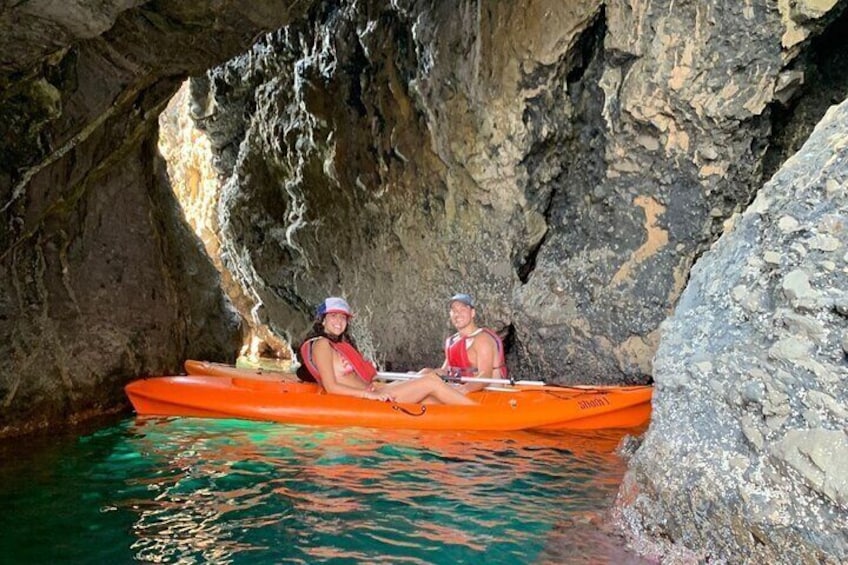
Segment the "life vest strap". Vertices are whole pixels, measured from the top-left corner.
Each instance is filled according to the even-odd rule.
[[[331,348],[350,364],[355,374],[364,382],[370,385],[377,374],[377,369],[367,360],[349,342],[335,342],[328,339]],[[314,362],[312,352],[314,343],[321,338],[317,337],[308,340],[303,343],[300,348],[301,358],[303,365],[319,384],[321,384],[320,372]]]
[[[481,333],[489,335],[494,341],[496,346],[499,365],[493,367],[493,369],[498,370],[503,378],[508,378],[508,372],[505,361],[505,353],[503,343],[497,333],[487,328],[479,328],[467,337],[457,333],[447,338],[445,342],[445,357],[447,364],[446,370],[450,373],[452,371],[457,372],[459,376],[470,376],[477,372],[477,368],[471,366],[471,362],[468,357],[466,344],[469,339],[475,337]],[[473,372],[468,373],[469,370]]]

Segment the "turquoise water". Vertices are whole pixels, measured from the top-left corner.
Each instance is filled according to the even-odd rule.
[[[0,563],[374,563],[638,563],[600,520],[613,501],[625,466],[613,451],[623,432],[587,435],[516,433],[487,434],[315,428],[230,420],[176,419],[127,419],[90,433],[0,444]]]

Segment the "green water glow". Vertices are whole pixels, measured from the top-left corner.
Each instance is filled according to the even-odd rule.
[[[571,563],[638,562],[624,552],[621,541],[603,533],[596,520],[613,502],[625,465],[612,451],[624,432],[603,432],[590,435],[547,435],[524,432],[494,434],[313,428],[231,420],[129,419],[85,435],[3,445],[0,451],[0,563],[314,563],[318,562],[465,563]]]

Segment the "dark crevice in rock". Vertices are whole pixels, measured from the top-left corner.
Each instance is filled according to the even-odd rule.
[[[366,118],[369,113],[363,94],[363,82],[370,76],[374,74],[373,70],[369,70],[371,64],[360,42],[351,41],[348,46],[350,50],[347,57],[343,61],[340,66],[343,76],[349,77],[346,101],[347,106],[354,111],[358,118]]]
[[[235,140],[244,139],[245,127],[249,117],[255,112],[255,100],[252,94],[259,81],[247,80],[238,76],[229,68],[229,62],[209,70],[205,75],[191,78],[190,85],[190,92],[192,99],[192,114],[196,127],[206,133],[213,148],[213,164],[220,173],[227,175],[231,174],[238,155],[238,144]],[[221,112],[222,99],[226,100],[228,112]],[[245,118],[239,120],[231,118],[236,112]]]
[[[523,283],[527,283],[531,274],[534,270],[536,265],[536,260],[539,252],[542,248],[546,240],[547,234],[547,230],[536,245],[531,246],[526,253],[515,266],[518,278]],[[552,191],[542,211],[546,224],[549,224],[551,207],[553,200],[553,193]]]
[[[524,88],[533,88],[541,82],[565,82],[566,90],[549,88],[545,95],[529,100],[523,118],[528,127],[539,141],[530,150],[521,165],[527,169],[529,179],[527,191],[528,204],[542,216],[546,227],[545,232],[536,243],[530,245],[512,260],[520,281],[525,284],[536,267],[537,256],[545,244],[557,208],[554,204],[571,185],[578,184],[588,190],[598,184],[603,166],[599,161],[603,153],[594,149],[602,129],[600,113],[603,97],[597,84],[602,70],[603,42],[607,30],[603,9],[582,34],[568,56],[554,68],[543,68],[524,78]],[[561,95],[563,100],[550,100]],[[547,129],[551,134],[542,134]]]
[[[568,91],[572,92],[572,87],[575,86],[579,87],[583,80],[590,63],[595,57],[599,50],[603,49],[603,42],[606,34],[605,13],[604,9],[602,8],[592,23],[584,32],[580,37],[575,47],[570,53],[569,70],[566,77],[566,81],[568,85]]]
[[[501,338],[504,348],[504,356],[508,355],[512,350],[516,339],[515,334],[516,334],[514,324],[509,324],[500,330],[498,334]]]
[[[842,101],[848,96],[848,42],[844,41],[848,33],[848,2],[843,0],[839,16],[827,27],[821,35],[811,40],[804,52],[785,73],[788,85],[784,88],[783,101],[771,103],[772,131],[768,149],[763,160],[763,179],[768,180],[780,168],[784,161],[800,149],[829,107]],[[776,96],[781,97],[779,86]]]
[[[304,313],[306,316],[311,318],[315,313],[315,305],[310,304],[306,301],[296,292],[294,288],[289,285],[283,285],[275,284],[268,287],[275,293],[274,294],[286,303],[292,305],[298,310]]]

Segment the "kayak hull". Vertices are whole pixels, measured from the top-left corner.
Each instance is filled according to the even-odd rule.
[[[282,374],[255,374],[249,370],[231,368],[230,376],[212,375],[193,375],[145,378],[128,384],[125,390],[138,415],[247,419],[296,424],[404,429],[501,431],[531,429],[552,430],[576,430],[635,427],[644,424],[650,417],[652,387],[521,387],[479,391],[470,396],[477,404],[470,406],[425,405],[375,401],[325,393],[316,384],[296,382]]]

